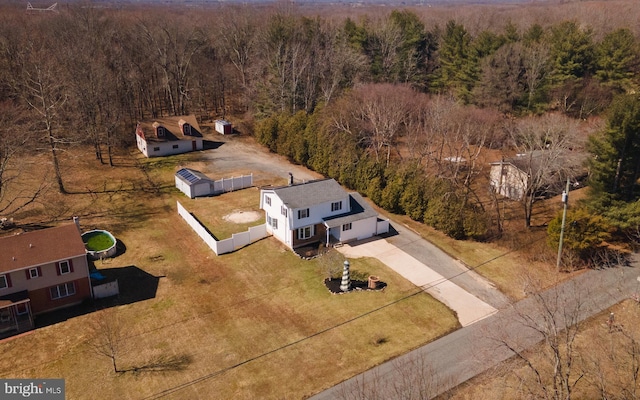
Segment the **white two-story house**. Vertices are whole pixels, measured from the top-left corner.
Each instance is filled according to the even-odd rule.
[[[357,193],[347,193],[334,179],[326,179],[276,188],[265,188],[261,190],[260,206],[266,213],[267,232],[271,234],[292,249],[315,243],[324,243],[328,245],[332,243],[364,239],[379,234],[388,232],[388,221],[380,220],[376,211]]]

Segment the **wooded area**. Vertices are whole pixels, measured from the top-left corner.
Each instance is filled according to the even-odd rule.
[[[136,121],[168,115],[195,114],[201,121],[230,116],[240,123],[238,127],[271,149],[367,195],[379,206],[428,224],[456,238],[492,239],[503,233],[502,200],[488,187],[488,163],[517,154],[538,154],[535,169],[531,160],[522,204],[524,226],[530,227],[534,204],[544,196],[559,194],[567,177],[576,183],[588,173],[592,191],[583,212],[606,220],[581,224],[577,214],[570,215],[574,245],[567,248],[588,260],[604,240],[639,243],[640,221],[637,206],[640,165],[640,119],[638,94],[640,57],[638,24],[640,11],[629,1],[547,5],[427,7],[397,9],[340,7],[311,9],[283,3],[254,6],[228,5],[197,9],[152,6],[113,9],[71,4],[54,13],[28,13],[11,5],[2,5],[0,32],[0,214],[8,216],[38,196],[38,192],[6,197],[7,186],[19,184],[21,152],[47,151],[50,156],[53,183],[61,193],[67,192],[60,156],[66,147],[84,144],[98,163],[114,164],[114,152],[131,147]],[[550,223],[550,241],[557,240],[557,224]],[[586,165],[587,151],[596,156]],[[605,128],[598,122],[603,116],[608,121]]]

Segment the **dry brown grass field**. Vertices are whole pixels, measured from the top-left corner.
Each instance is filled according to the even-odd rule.
[[[637,393],[639,389],[637,380],[634,385],[633,375],[637,373],[637,327],[640,323],[640,305],[635,300],[627,300],[589,319],[580,332],[574,344],[575,351],[580,354],[575,358],[576,364],[573,368],[572,380],[578,381],[571,398],[582,399],[615,398],[636,398],[632,393]],[[527,396],[523,381],[536,388],[534,373],[520,360],[512,359],[462,385],[453,392],[448,394],[446,398],[464,400],[515,399]],[[527,355],[532,363],[543,371],[545,362],[540,355],[547,349],[541,344],[529,350]],[[610,329],[608,323],[609,312],[614,312],[616,328]],[[586,379],[577,379],[583,373],[591,373]],[[598,391],[599,386],[606,388],[607,393]],[[602,381],[593,378],[599,375]],[[630,338],[635,338],[633,343]],[[636,357],[634,361],[632,355]]]
[[[147,398],[303,398],[459,328],[454,313],[374,259],[350,259],[354,273],[379,275],[388,285],[384,292],[361,292],[332,296],[322,282],[327,274],[326,258],[302,261],[273,238],[267,238],[228,255],[216,256],[176,213],[177,200],[202,221],[220,240],[261,222],[234,223],[225,218],[229,213],[259,211],[257,187],[212,197],[190,200],[174,187],[174,172],[184,166],[201,170],[216,179],[253,172],[244,164],[220,164],[209,155],[232,148],[227,143],[216,150],[156,159],[145,159],[136,150],[117,155],[114,168],[95,162],[86,148],[67,149],[63,158],[63,174],[69,194],[61,195],[51,187],[37,203],[13,215],[17,224],[53,226],[79,215],[82,229],[108,229],[127,247],[124,253],[113,259],[95,263],[98,269],[116,269],[134,266],[157,279],[158,287],[152,299],[113,306],[107,317],[97,311],[75,316],[0,343],[0,377],[65,377],[69,399],[94,399],[97,391],[104,398],[142,399]],[[532,277],[548,286],[560,279],[551,264],[535,257],[496,244],[456,241],[406,217],[387,214],[394,223],[408,226],[490,280],[514,300],[524,297],[523,281]],[[100,318],[116,318],[122,338],[117,358],[119,366],[127,372],[114,373],[110,359],[90,350],[96,334],[92,328]],[[249,146],[256,159],[266,160],[265,169],[257,171],[253,181],[260,185],[283,183],[276,172],[298,168],[256,146],[246,137],[236,137],[234,145]],[[41,155],[23,160],[29,169],[22,186],[36,185],[47,172],[48,156]],[[528,233],[513,229],[521,240],[543,242],[543,228]],[[542,222],[558,210],[552,201],[548,207],[540,207],[538,218]],[[299,169],[295,176],[307,175]]]
[[[304,262],[270,237],[228,255],[216,256],[176,213],[176,200],[182,201],[219,236],[247,228],[219,218],[233,211],[257,210],[257,188],[248,189],[205,199],[189,200],[174,187],[173,174],[179,166],[204,166],[199,153],[148,161],[135,152],[118,155],[114,169],[91,160],[89,149],[77,148],[64,152],[63,174],[69,194],[63,196],[51,189],[34,205],[13,215],[16,224],[54,225],[78,216],[83,229],[101,228],[111,231],[127,248],[119,257],[96,263],[98,270],[134,267],[156,278],[158,287],[151,299],[113,306],[108,314],[93,312],[74,316],[0,343],[0,376],[7,378],[36,377],[65,377],[68,399],[138,399],[163,397],[181,399],[242,398],[303,398],[458,328],[454,313],[374,259],[350,260],[354,273],[378,275],[388,285],[383,292],[358,292],[333,296],[322,283],[328,270],[322,258]],[[100,317],[117,320],[120,341],[117,362],[126,372],[114,373],[110,359],[90,350],[97,335],[92,328]],[[36,166],[49,165],[46,156],[37,156]]]

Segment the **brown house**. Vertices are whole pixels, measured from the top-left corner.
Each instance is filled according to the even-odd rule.
[[[92,297],[86,249],[76,224],[68,224],[59,227],[44,229],[0,238],[0,333],[15,331],[20,332],[34,328],[33,317],[39,314],[80,303],[84,300]]]

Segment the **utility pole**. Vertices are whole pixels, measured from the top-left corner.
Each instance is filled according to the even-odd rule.
[[[562,201],[564,205],[560,236],[559,241],[557,260],[557,265],[556,265],[558,272],[560,269],[561,259],[563,242],[566,219],[566,215],[568,206],[568,195],[570,188],[570,180],[571,179],[567,178],[566,188],[562,195]]]

